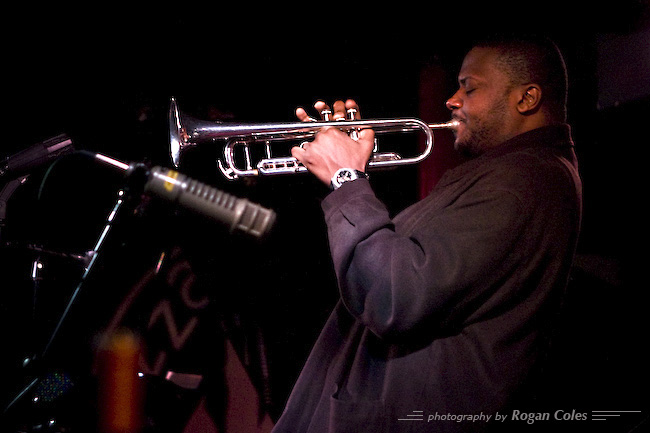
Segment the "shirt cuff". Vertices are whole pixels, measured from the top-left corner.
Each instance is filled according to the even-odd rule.
[[[345,182],[341,187],[327,195],[321,204],[326,219],[344,205],[358,197],[370,194],[374,196],[374,193],[368,180],[363,178],[360,178],[349,182]]]

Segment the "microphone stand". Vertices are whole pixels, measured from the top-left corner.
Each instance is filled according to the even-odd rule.
[[[2,232],[6,224],[5,220],[6,220],[7,209],[9,200],[18,187],[23,184],[27,181],[28,175],[23,175],[6,183],[0,192],[0,243],[2,240]]]
[[[61,331],[62,326],[66,321],[89,276],[92,272],[102,249],[106,242],[113,228],[129,197],[128,186],[120,189],[117,194],[117,200],[106,218],[106,222],[92,250],[87,253],[89,259],[81,277],[54,329],[40,354],[26,358],[23,362],[23,367],[34,376],[16,395],[3,410],[3,417],[11,413],[12,409],[31,392],[43,378],[41,377],[46,369],[47,358],[53,345]],[[127,179],[134,177],[138,181],[142,180],[142,170],[145,165],[137,165],[127,173]],[[141,190],[141,185],[132,189]]]

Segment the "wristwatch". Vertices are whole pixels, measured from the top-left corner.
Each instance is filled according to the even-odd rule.
[[[343,183],[352,181],[360,178],[364,178],[368,179],[369,177],[367,174],[361,171],[349,168],[339,168],[335,173],[331,180],[330,186],[333,191],[341,187]]]

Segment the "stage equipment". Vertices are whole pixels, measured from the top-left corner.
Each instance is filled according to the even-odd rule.
[[[250,236],[260,238],[265,236],[271,229],[275,221],[276,215],[274,211],[252,202],[244,198],[239,198],[213,187],[201,183],[173,170],[160,167],[154,167],[150,169],[141,164],[128,164],[101,154],[93,154],[94,158],[126,172],[130,176],[141,170],[140,176],[145,179],[144,192],[171,202],[181,207],[214,220],[227,226],[231,233],[243,233]]]
[[[349,114],[350,119],[340,122],[325,121],[278,123],[244,124],[211,122],[198,120],[180,112],[176,101],[172,98],[169,112],[170,134],[170,151],[173,164],[178,167],[184,151],[201,143],[222,139],[226,141],[222,159],[217,160],[221,171],[228,179],[264,175],[289,174],[307,172],[306,168],[293,157],[272,157],[271,145],[272,142],[307,141],[324,128],[336,127],[354,137],[361,129],[372,128],[376,134],[393,133],[420,132],[425,135],[426,141],[423,152],[412,157],[403,157],[395,152],[378,152],[376,145],[368,164],[369,169],[400,166],[419,163],[430,155],[434,142],[433,129],[455,129],[459,123],[455,120],[438,124],[428,124],[416,118],[408,118],[365,120],[353,120],[354,113]],[[254,165],[251,150],[254,144],[264,147],[264,157]],[[237,167],[235,153],[237,148],[243,148],[245,168]]]
[[[13,155],[6,157],[0,164],[0,177],[15,177],[27,174],[34,169],[45,164],[53,161],[60,156],[73,151],[74,149],[71,139],[66,134],[62,134],[31,146]]]
[[[143,163],[126,163],[102,154],[86,151],[77,151],[76,154],[84,155],[124,172],[128,185],[118,191],[116,201],[110,212],[93,248],[82,257],[47,251],[39,247],[29,248],[38,253],[44,253],[77,259],[84,264],[83,272],[42,349],[24,358],[23,365],[24,376],[17,392],[0,413],[0,431],[7,431],[5,425],[32,421],[19,419],[26,413],[39,412],[38,403],[41,399],[41,392],[48,392],[55,385],[59,389],[52,398],[65,394],[73,386],[67,376],[58,377],[47,374],[57,365],[52,360],[52,348],[59,341],[65,324],[70,320],[71,312],[79,303],[79,299],[95,269],[102,251],[108,243],[116,223],[126,209],[132,215],[133,200],[138,200],[143,193],[168,201],[180,207],[212,219],[227,227],[231,233],[243,234],[260,239],[270,231],[275,221],[275,212],[243,198],[238,198],[185,176],[175,171],[159,167],[149,168]],[[36,285],[41,278],[38,258],[32,266],[32,279]],[[115,407],[116,403],[128,403],[135,407],[138,403],[133,394],[134,401],[103,401],[103,407]],[[131,422],[132,419],[117,418],[110,421],[116,423]],[[45,431],[42,424],[35,424],[33,431]],[[112,360],[121,363],[125,370],[129,367],[124,360]],[[133,361],[134,353],[125,353],[125,357]],[[54,417],[49,422],[54,424]]]

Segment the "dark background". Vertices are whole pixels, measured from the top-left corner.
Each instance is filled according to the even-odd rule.
[[[650,21],[646,2],[628,0],[598,6],[568,5],[549,1],[538,7],[463,4],[375,5],[371,10],[343,5],[305,5],[281,9],[271,5],[243,5],[239,8],[183,4],[146,9],[101,7],[64,10],[12,10],[3,25],[3,142],[0,157],[60,133],[69,134],[77,148],[104,153],[122,160],[169,166],[167,112],[171,96],[176,97],[182,110],[198,118],[245,122],[291,121],[296,106],[310,106],[318,99],[355,98],[367,118],[420,116],[427,103],[440,108],[455,89],[456,73],[471,39],[495,30],[541,30],[555,39],[565,56],[570,77],[569,112],[584,182],[585,213],[583,229],[560,335],[553,356],[553,381],[548,385],[555,404],[586,409],[648,410],[647,387],[646,252],[645,173],[648,139],[645,133],[650,97]],[[186,174],[277,210],[278,223],[271,238],[262,243],[231,237],[210,224],[156,202],[141,204],[137,196],[122,217],[95,276],[87,286],[70,325],[57,344],[57,367],[85,373],[94,333],[103,328],[129,287],[156,263],[161,251],[182,250],[198,278],[197,286],[210,300],[210,307],[199,314],[201,326],[188,346],[176,351],[168,364],[208,376],[217,419],[220,412],[224,337],[232,339],[262,397],[265,411],[277,418],[300,367],[336,299],[319,202],[327,190],[308,176],[229,183],[216,172],[216,149],[207,147],[188,154],[181,169]],[[58,251],[80,253],[91,249],[124,182],[120,175],[75,155],[34,172],[10,201],[6,239],[16,245],[34,243]],[[79,275],[79,265],[53,259],[37,309],[39,320],[32,320],[33,287],[27,277],[34,253],[23,248],[4,248],[0,297],[4,340],[3,371],[12,371],[2,394],[20,382],[20,360],[48,334]],[[417,167],[373,175],[376,190],[394,213],[419,198]],[[425,70],[441,72],[436,92],[426,104],[421,97]],[[145,327],[156,296],[132,313],[132,328]],[[194,314],[173,310],[180,325]],[[437,123],[449,119],[443,108],[439,117],[424,120]]]

